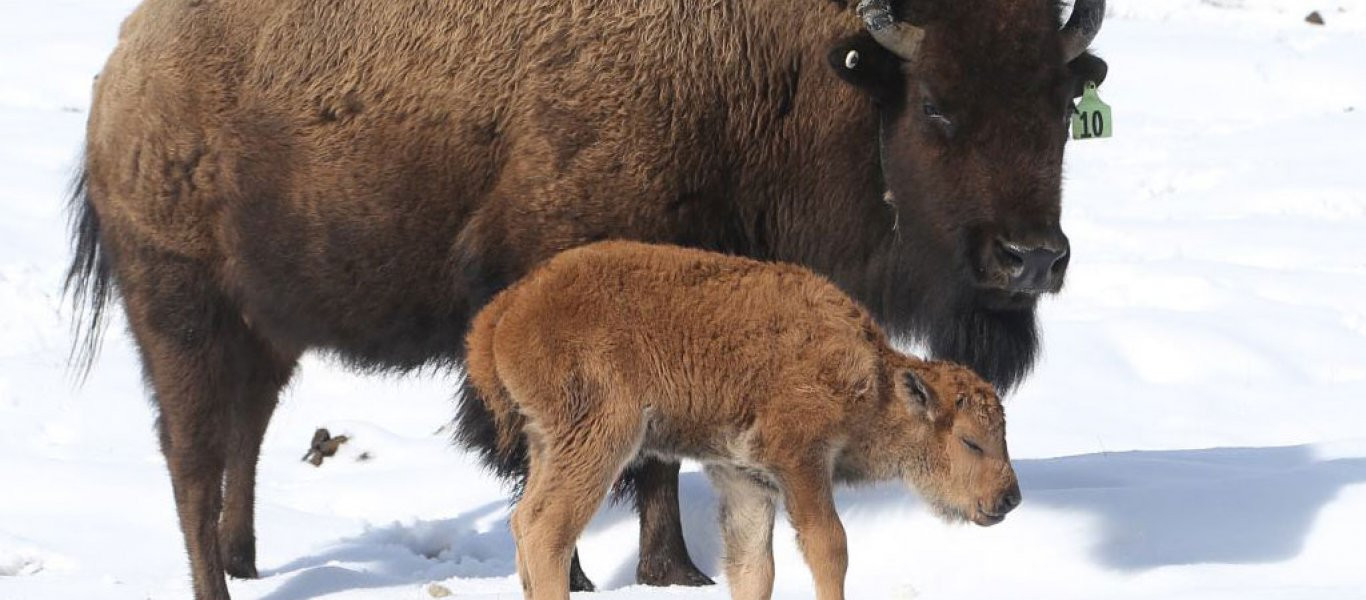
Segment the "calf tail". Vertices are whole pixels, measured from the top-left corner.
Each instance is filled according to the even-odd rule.
[[[527,453],[526,442],[522,432],[524,420],[496,371],[493,348],[493,336],[497,323],[510,304],[510,294],[506,292],[497,296],[475,319],[467,340],[466,373],[461,384],[455,431],[455,443],[477,453],[484,464],[499,477],[513,481],[515,488],[515,496],[519,496],[527,474]]]
[[[72,183],[68,208],[74,255],[65,277],[63,295],[71,299],[75,317],[75,337],[69,358],[69,368],[73,369],[78,380],[85,380],[97,356],[103,331],[103,316],[115,289],[111,269],[103,243],[99,216],[91,202],[87,171],[82,167]]]

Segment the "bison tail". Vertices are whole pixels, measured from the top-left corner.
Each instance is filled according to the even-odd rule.
[[[496,372],[492,345],[494,329],[508,302],[508,293],[497,296],[476,318],[468,338],[466,373],[461,384],[454,438],[457,444],[478,454],[484,465],[501,478],[514,483],[514,497],[519,496],[526,479],[528,459],[526,443],[522,430],[525,421]]]
[[[74,255],[65,277],[62,295],[71,299],[75,317],[75,337],[69,358],[69,366],[79,380],[84,380],[89,373],[97,356],[103,331],[103,316],[115,289],[109,261],[103,242],[99,215],[93,207],[89,189],[87,171],[82,167],[72,183],[68,208]]]

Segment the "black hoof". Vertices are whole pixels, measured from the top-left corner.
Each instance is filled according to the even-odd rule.
[[[594,583],[581,573],[571,573],[570,584],[570,592],[593,592],[597,590]]]
[[[656,559],[652,560],[642,559],[638,566],[637,573],[637,581],[642,584],[653,586],[682,586],[697,587],[715,585],[715,581],[702,572],[687,559],[679,560]]]
[[[595,585],[586,575],[583,571],[579,561],[577,552],[575,552],[571,564],[569,577],[570,579],[570,588],[571,592],[592,592],[596,591]]]
[[[259,579],[259,574],[252,558],[246,556],[238,555],[227,557],[224,562],[224,570],[228,576],[238,579]]]

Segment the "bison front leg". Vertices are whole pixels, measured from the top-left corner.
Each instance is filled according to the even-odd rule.
[[[725,568],[731,596],[734,600],[767,600],[771,598],[775,573],[772,546],[772,535],[776,510],[775,496],[776,490],[747,474],[732,468],[717,466],[707,466],[707,473],[720,497],[720,519],[725,548]]]
[[[678,490],[679,462],[645,459],[630,474],[637,494],[636,505],[640,520],[640,557],[637,570],[637,578],[640,583],[655,586],[668,586],[672,585],[695,586],[711,585],[715,582],[694,565],[688,553],[683,535],[679,509]]]
[[[811,571],[816,588],[818,600],[843,600],[845,579],[847,568],[847,547],[845,533],[835,508],[829,466],[812,460],[812,463],[781,470],[779,475],[785,496],[785,503],[793,526],[796,531],[800,548]]]

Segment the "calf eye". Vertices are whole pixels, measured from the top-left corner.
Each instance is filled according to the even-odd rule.
[[[974,453],[978,455],[982,455],[983,451],[981,447],[972,441],[971,441],[966,438],[959,438],[965,446]]]

